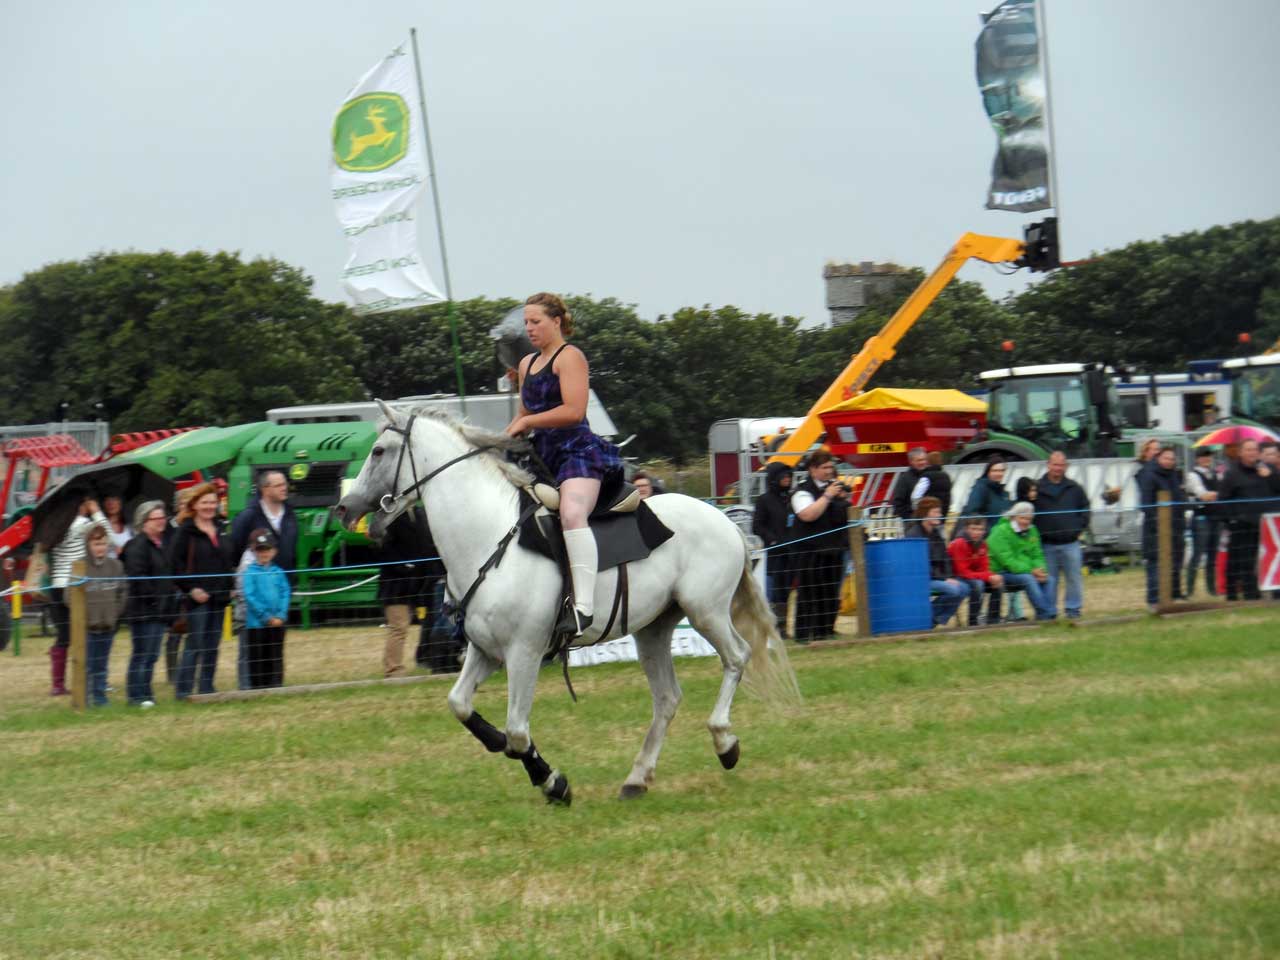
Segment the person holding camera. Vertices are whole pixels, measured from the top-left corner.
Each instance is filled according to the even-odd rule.
[[[808,478],[797,487],[791,498],[791,506],[797,521],[792,556],[799,573],[799,581],[794,632],[796,641],[802,644],[815,640],[825,640],[833,634],[840,603],[840,587],[843,576],[842,559],[847,540],[846,531],[850,488],[836,477],[835,463],[831,454],[819,449],[808,458]]]

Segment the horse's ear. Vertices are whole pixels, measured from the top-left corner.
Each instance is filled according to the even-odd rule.
[[[386,403],[380,399],[375,398],[375,401],[378,405],[383,415],[392,426],[400,426],[400,421],[395,411]]]

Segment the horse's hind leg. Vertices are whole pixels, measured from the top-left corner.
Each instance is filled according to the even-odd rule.
[[[474,644],[469,643],[460,673],[448,696],[448,702],[451,710],[458,719],[485,747],[490,752],[501,752],[507,748],[507,737],[490,724],[473,709],[473,697],[478,686],[498,668],[498,662],[482,651]]]
[[[682,615],[678,608],[673,608],[642,629],[634,632],[638,656],[649,682],[653,704],[653,716],[652,721],[633,766],[620,791],[620,796],[625,799],[643,795],[653,780],[657,762],[670,723],[682,699],[682,692],[675,673],[671,645],[673,628]]]
[[[533,785],[541,790],[549,803],[560,803],[567,806],[571,803],[572,793],[566,777],[559,771],[553,769],[539,753],[530,736],[529,722],[542,656],[542,649],[529,644],[512,643],[508,648],[507,670],[508,680],[508,707],[506,731],[506,756],[521,761]]]
[[[716,650],[722,660],[722,681],[715,705],[708,721],[715,751],[724,769],[732,769],[739,761],[740,751],[738,738],[731,732],[730,711],[734,696],[750,656],[750,646],[736,631],[726,611],[701,615],[690,615],[691,624]]]

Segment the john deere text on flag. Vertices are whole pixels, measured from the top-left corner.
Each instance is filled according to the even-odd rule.
[[[333,123],[331,156],[332,190],[339,222],[348,241],[349,253],[343,273],[344,285],[357,313],[371,313],[411,308],[445,299],[423,266],[417,240],[416,201],[426,182],[421,117],[413,105],[413,61],[402,43],[359,80],[338,111]]]
[[[1046,114],[1046,89],[1035,0],[1007,0],[986,16],[976,44],[976,74],[985,109],[997,136],[997,152],[993,163],[992,180],[985,207],[1024,213],[1054,207],[1049,181],[1049,139]]]

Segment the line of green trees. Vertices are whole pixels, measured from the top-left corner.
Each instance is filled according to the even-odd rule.
[[[182,424],[227,424],[261,419],[270,407],[456,390],[445,305],[365,317],[311,296],[312,281],[296,268],[272,259],[245,262],[235,253],[109,253],[45,266],[0,291],[0,424],[101,417],[122,431]],[[996,302],[975,282],[953,282],[929,308],[875,382],[900,386],[970,387],[977,372],[1006,363],[999,344],[1012,338],[1019,363],[1100,360],[1144,370],[1173,370],[1192,358],[1236,354],[1238,334],[1251,333],[1258,352],[1280,337],[1280,217],[1136,243],[1053,274],[1020,294]],[[581,345],[592,362],[593,383],[623,434],[637,433],[633,454],[685,462],[704,453],[708,426],[719,418],[802,414],[925,274],[917,270],[847,326],[802,328],[800,318],[748,313],[732,306],[685,308],[651,322],[614,298],[569,297]],[[470,391],[492,391],[500,372],[489,332],[518,302],[477,297],[457,304],[464,376]]]

